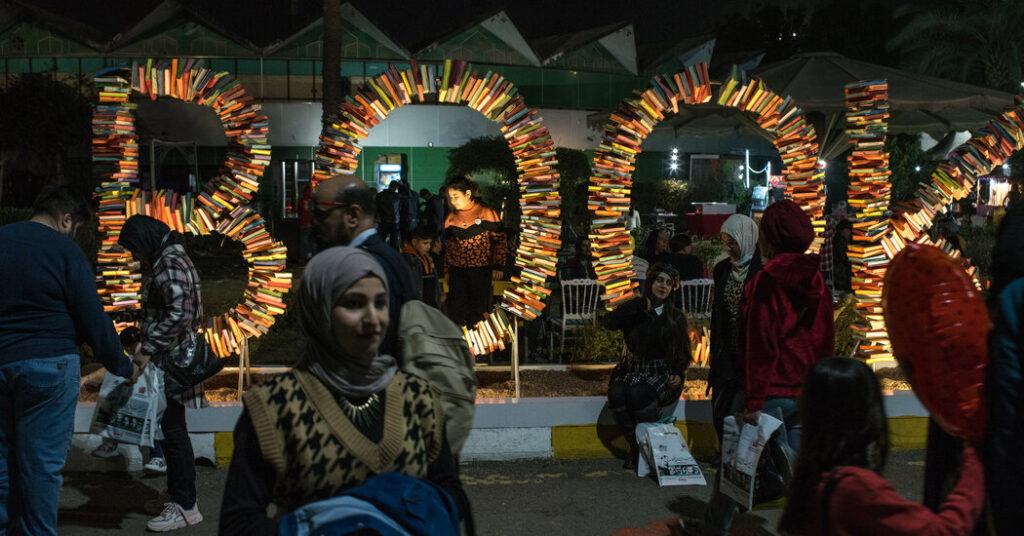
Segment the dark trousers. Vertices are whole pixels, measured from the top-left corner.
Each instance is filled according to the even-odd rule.
[[[482,320],[483,314],[489,310],[491,301],[492,277],[492,267],[461,268],[452,266],[449,270],[449,289],[447,297],[447,309],[449,318],[458,325],[472,325]]]
[[[736,380],[720,380],[711,386],[711,398],[713,422],[719,442],[721,444],[723,429],[723,422],[725,417],[731,414],[732,410],[733,401],[736,396],[738,388]]]
[[[190,509],[196,504],[195,469],[195,458],[186,425],[185,408],[180,402],[168,397],[167,406],[162,419],[161,426],[164,435],[163,446],[167,468],[168,491],[173,501],[185,509]]]
[[[636,451],[636,440],[635,433],[636,425],[642,422],[655,422],[658,417],[658,393],[653,387],[645,383],[629,384],[619,377],[614,377],[609,381],[608,390],[608,403],[610,411],[622,430],[623,434],[632,450]]]
[[[389,245],[396,249],[401,249],[401,238],[398,225],[396,223],[378,222],[377,229],[383,240]]]

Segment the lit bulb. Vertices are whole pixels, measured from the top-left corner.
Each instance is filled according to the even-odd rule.
[[[826,168],[827,168],[827,163],[825,160],[821,159],[819,159],[818,163],[823,169]]]
[[[670,169],[674,171],[675,170],[677,170],[678,166],[676,163],[672,163],[670,166]]]
[[[915,171],[920,172],[921,170],[921,166],[917,165],[919,166],[915,166]]]

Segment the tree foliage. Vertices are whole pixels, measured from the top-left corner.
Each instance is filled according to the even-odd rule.
[[[560,178],[561,213],[563,221],[567,222],[578,234],[585,234],[590,227],[590,214],[587,206],[589,194],[588,188],[590,177],[590,160],[583,151],[573,149],[557,148],[556,153]]]
[[[891,202],[896,203],[914,198],[920,182],[927,182],[932,172],[938,163],[932,156],[921,149],[919,139],[915,136],[903,134],[889,136],[886,141],[886,149],[889,154],[889,160],[891,192]]]
[[[895,12],[899,18],[907,21],[905,27],[887,44],[891,51],[899,48],[906,67],[925,73],[1008,91],[1015,91],[1022,79],[1022,63],[1024,59],[1024,3],[1017,0],[940,0],[925,4],[904,6]]]
[[[500,212],[504,208],[509,210],[504,219],[506,224],[518,226],[520,215],[518,208],[519,191],[516,179],[517,175],[514,155],[503,137],[497,136],[492,138],[484,137],[470,139],[464,144],[451,150],[448,155],[449,165],[447,172],[447,180],[458,176],[477,177],[490,174],[496,178],[489,184],[481,184],[481,191],[483,202]]]
[[[76,87],[59,82],[46,73],[18,75],[0,94],[0,160],[4,168],[4,182],[9,184],[8,191],[14,195],[5,199],[5,204],[30,202],[31,193],[39,189],[39,184],[64,183],[69,158],[74,155],[88,157],[91,144],[92,99]],[[90,184],[71,185],[84,192],[90,190]]]
[[[503,136],[475,138],[448,152],[449,166],[446,177],[491,175],[496,178],[489,184],[480,185],[484,202],[495,208],[518,206],[519,193],[517,181],[518,177],[514,156]],[[590,172],[589,159],[583,151],[558,147],[555,152],[558,163],[557,170],[560,176],[560,188],[562,217],[579,233],[589,228],[589,214],[587,210],[587,200]],[[511,218],[506,216],[506,223],[519,223],[519,212],[517,208]]]

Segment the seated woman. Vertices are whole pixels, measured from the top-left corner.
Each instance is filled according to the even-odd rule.
[[[335,496],[381,473],[396,472],[428,480],[447,491],[458,505],[461,519],[469,506],[444,432],[439,393],[421,378],[399,371],[394,357],[377,353],[388,323],[387,279],[382,268],[367,252],[356,248],[336,247],[317,254],[306,267],[298,291],[297,309],[304,339],[297,367],[244,393],[244,411],[234,431],[234,452],[226,483],[220,521],[220,534],[249,536],[278,534],[279,520],[267,518],[267,506],[274,502],[279,516],[304,505]]]
[[[880,474],[888,453],[887,421],[877,379],[867,365],[858,360],[846,358],[829,358],[817,362],[810,370],[804,383],[801,401],[802,438],[787,502],[779,527],[780,532],[787,534],[822,535],[882,534],[891,535],[970,535],[985,503],[982,468],[973,449],[969,447],[964,450],[959,482],[937,511],[902,498]]]
[[[635,469],[638,453],[635,432],[636,424],[643,422],[653,422],[659,419],[659,409],[677,401],[682,391],[685,372],[691,359],[686,315],[676,307],[672,297],[679,287],[679,273],[668,263],[656,263],[647,271],[645,295],[625,303],[605,316],[603,320],[605,328],[623,331],[629,353],[613,370],[608,387],[608,406],[622,430],[630,449],[623,468]]]

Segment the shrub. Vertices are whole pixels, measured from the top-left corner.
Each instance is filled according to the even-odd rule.
[[[580,336],[571,347],[569,358],[569,363],[599,363],[616,362],[621,355],[624,343],[622,332],[618,330],[609,330],[599,324],[582,328]]]

